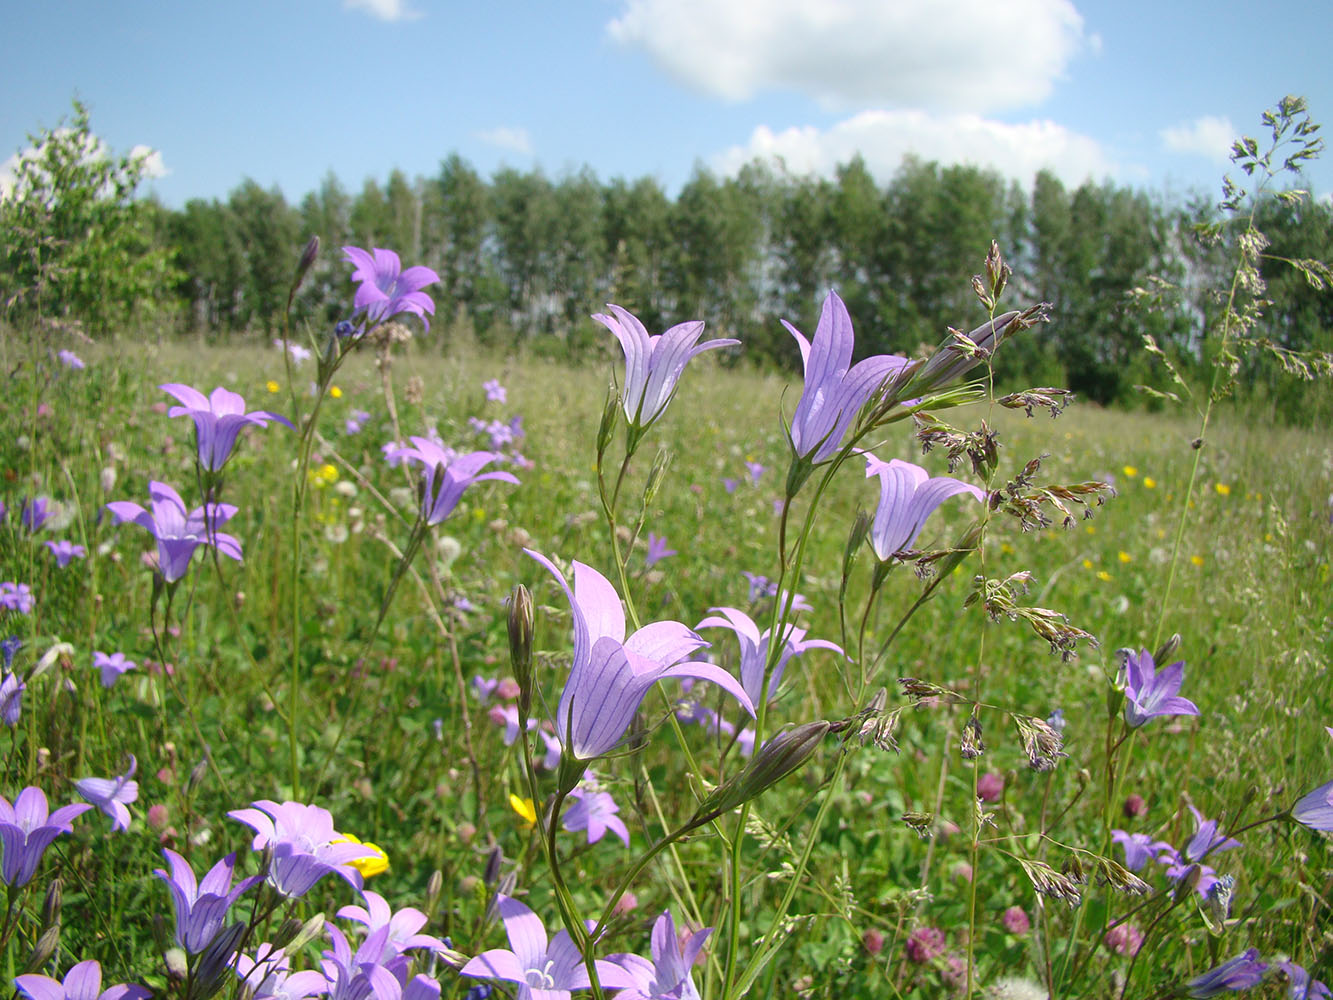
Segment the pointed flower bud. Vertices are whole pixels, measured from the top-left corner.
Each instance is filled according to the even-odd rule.
[[[819,747],[830,726],[827,721],[819,720],[780,731],[768,740],[758,751],[744,770],[714,790],[700,805],[692,822],[696,824],[739,807],[805,764]]]
[[[532,695],[532,649],[535,626],[535,614],[531,593],[524,585],[518,584],[512,590],[509,603],[508,626],[511,666],[520,690],[520,713],[526,716],[530,708]]]

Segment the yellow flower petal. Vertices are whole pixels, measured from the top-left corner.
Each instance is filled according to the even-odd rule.
[[[337,385],[330,387],[329,393],[332,398],[336,399],[341,398],[343,394],[341,389]]]
[[[1112,578],[1110,574],[1107,571],[1103,570],[1102,571],[1098,571],[1096,575],[1098,579],[1104,582],[1110,582]]]
[[[1157,481],[1153,477],[1145,476],[1143,480],[1143,485],[1147,488],[1152,489],[1156,487]]]
[[[1127,477],[1132,478],[1138,476],[1138,471],[1136,467],[1129,465],[1127,465],[1122,468],[1123,474]]]
[[[1196,566],[1203,566],[1205,561],[1203,556],[1195,554],[1191,556],[1190,559],[1191,563]]]
[[[535,825],[537,817],[533,800],[529,798],[523,798],[513,793],[509,794],[509,803],[512,809],[524,820],[526,828],[530,829]]]
[[[1218,495],[1223,496],[1229,496],[1231,489],[1229,485],[1222,483],[1216,483],[1214,487]]]
[[[273,380],[269,380],[266,384],[266,388],[269,393],[277,393],[280,389],[280,384]]]
[[[1118,554],[1118,560],[1122,563],[1126,564],[1132,562],[1132,555],[1122,550]]]
[[[366,856],[349,861],[348,864],[354,868],[365,878],[380,874],[389,869],[389,862],[386,854],[382,848],[372,842],[364,842],[352,834],[340,834],[333,842],[346,842],[360,845],[368,852]]]

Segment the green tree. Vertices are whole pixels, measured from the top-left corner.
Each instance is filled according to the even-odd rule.
[[[10,318],[56,316],[80,321],[92,332],[103,332],[152,314],[165,302],[175,279],[168,248],[155,239],[156,211],[135,194],[148,169],[149,154],[114,156],[92,131],[86,106],[75,100],[73,123],[28,136],[32,148],[19,158],[12,191],[0,201],[0,229],[6,234],[0,261],[0,294]]]

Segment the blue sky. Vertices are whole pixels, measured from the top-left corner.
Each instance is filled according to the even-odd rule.
[[[756,155],[780,156],[789,171],[826,173],[858,151],[881,179],[889,178],[907,150],[929,160],[983,164],[1029,185],[1036,168],[1050,167],[1068,183],[1107,179],[1173,195],[1217,193],[1231,136],[1260,133],[1259,114],[1287,93],[1307,95],[1315,120],[1333,119],[1333,71],[1326,50],[1333,33],[1333,3],[1277,0],[1225,14],[1230,5],[1182,0],[593,0],[469,3],[448,0],[231,0],[221,3],[78,0],[20,4],[2,0],[8,16],[0,41],[0,160],[26,146],[26,133],[58,124],[76,94],[90,106],[94,129],[118,153],[143,145],[159,151],[164,172],[150,186],[167,205],[225,195],[248,176],[296,201],[332,171],[350,191],[399,167],[410,176],[434,176],[442,159],[456,151],[486,176],[503,165],[561,175],[588,165],[599,178],[654,176],[673,194],[699,164],[725,174]],[[1333,157],[1310,168],[1306,184],[1323,196],[1333,190]]]

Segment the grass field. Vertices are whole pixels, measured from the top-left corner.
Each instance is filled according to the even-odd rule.
[[[617,882],[714,787],[743,772],[743,711],[728,697],[701,699],[727,721],[719,728],[670,721],[682,684],[667,679],[647,694],[630,741],[593,770],[616,804],[630,841],[556,828],[557,874],[531,820],[559,789],[555,771],[526,772],[520,739],[505,745],[504,689],[484,700],[474,680],[512,677],[506,601],[515,583],[531,587],[537,608],[532,717],[552,719],[571,659],[568,599],[524,549],[592,565],[632,596],[631,619],[697,624],[719,605],[748,610],[763,629],[772,605],[743,574],[778,578],[779,511],[792,454],[783,426],[801,394],[801,381],[697,359],[631,465],[620,494],[622,581],[599,498],[596,436],[610,380],[625,374],[618,348],[575,369],[538,359],[396,348],[382,369],[368,347],[350,357],[321,403],[298,514],[293,491],[302,468],[298,433],[275,424],[242,432],[220,499],[238,508],[224,528],[245,550],[240,563],[201,550],[169,597],[142,557],[156,548],[141,526],[112,523],[107,501],[147,502],[150,479],[173,484],[191,509],[201,502],[193,430],[158,384],[231,388],[253,408],[310,415],[315,362],[288,371],[281,350],[249,344],[51,345],[0,333],[4,371],[0,580],[31,586],[32,610],[0,612],[0,633],[23,640],[11,670],[27,687],[1,735],[6,800],[36,785],[55,806],[78,801],[75,779],[124,775],[133,754],[139,790],[123,833],[92,809],[56,839],[25,889],[12,885],[3,925],[5,972],[61,975],[78,960],[99,959],[106,983],[141,983],[160,996],[232,995],[239,978],[208,979],[198,951],[172,957],[189,975],[168,975],[174,923],[160,848],[177,850],[200,874],[233,850],[238,874],[261,871],[251,827],[226,815],[260,800],[293,800],[330,810],[337,831],[380,846],[390,862],[365,888],[430,918],[421,932],[451,941],[451,954],[407,953],[451,997],[485,983],[448,965],[509,944],[489,904],[497,889],[531,907],[554,936],[563,916],[610,917],[596,954],[649,953],[649,927],[669,907],[678,928],[712,928],[693,976],[703,996],[858,996],[1162,996],[1252,946],[1271,968],[1255,995],[1288,995],[1276,962],[1289,958],[1327,979],[1333,959],[1333,862],[1328,835],[1274,816],[1333,776],[1333,685],[1329,682],[1333,445],[1327,435],[1266,427],[1225,412],[1210,427],[1174,557],[1199,422],[1176,413],[1122,413],[1074,404],[1057,420],[978,404],[942,415],[965,430],[984,419],[999,432],[998,489],[1039,456],[1038,483],[1110,482],[1116,493],[1090,517],[1026,532],[1003,512],[986,518],[982,545],[945,576],[886,647],[898,620],[933,582],[898,564],[866,610],[874,555],[863,545],[845,582],[843,556],[858,507],[874,515],[879,485],[852,459],[819,499],[796,589],[809,603],[797,624],[848,653],[815,648],[790,660],[764,726],[850,720],[818,740],[805,766],[654,854],[612,907]],[[520,483],[478,482],[425,541],[376,626],[417,515],[419,468],[387,464],[382,445],[431,430],[461,451],[493,447],[495,428],[476,430],[468,418],[516,427],[522,435],[498,446]],[[1113,828],[1185,849],[1197,826],[1191,806],[1241,841],[1202,862],[1235,879],[1227,917],[1190,889],[1189,860],[1179,892],[1163,863],[1140,867],[1143,896],[1100,857],[1127,862]],[[1185,696],[1199,711],[1123,727],[1117,649],[1154,649],[1179,632]],[[276,938],[285,919],[323,916],[359,941],[339,909],[360,899],[336,870],[297,899],[257,884],[230,906],[246,956]],[[1065,661],[1024,621],[964,606],[977,574],[998,582],[1026,570],[1032,576],[1019,606],[1054,609],[1091,636]],[[1066,759],[1034,772],[1013,719],[1060,711]],[[956,496],[930,517],[916,549],[947,549],[981,516],[982,505]],[[942,453],[923,454],[905,420],[865,439],[875,453],[947,473]],[[64,891],[58,948],[24,969],[52,919],[42,896],[57,877]],[[703,628],[714,662],[737,675],[737,640],[727,629]],[[895,753],[848,737],[896,710]],[[292,968],[312,969],[331,938],[318,927],[292,954]],[[58,514],[34,533],[20,522],[24,499],[51,498]],[[104,688],[93,654],[120,652],[138,665]],[[629,547],[657,449],[671,459]],[[959,691],[912,704],[900,676]],[[788,542],[811,507],[814,479],[793,499]],[[45,541],[81,544],[87,554],[61,569]],[[972,760],[959,752],[974,713],[986,749]],[[1077,907],[1033,890],[1044,879],[1079,893]],[[649,531],[676,552],[649,566]],[[360,959],[365,991],[393,993]],[[620,464],[623,427],[606,453],[609,478]],[[74,347],[87,367],[62,366],[57,347]],[[860,714],[880,687],[888,692],[880,715]],[[400,992],[410,982],[405,959],[393,967]],[[491,378],[507,389],[505,401],[486,398]],[[977,482],[966,458],[953,474]]]

